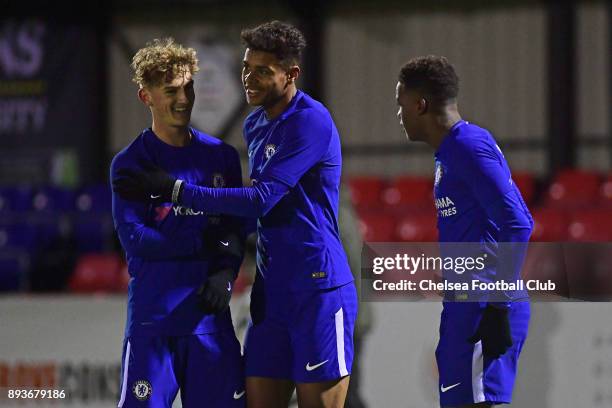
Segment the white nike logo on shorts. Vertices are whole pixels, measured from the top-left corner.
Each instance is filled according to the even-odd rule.
[[[315,365],[311,366],[309,362],[307,363],[306,367],[305,367],[307,371],[312,371],[318,368],[329,361],[330,360],[326,360],[324,361],[319,363]]]
[[[456,387],[462,383],[460,382],[453,385],[446,387],[443,386],[443,383],[440,388],[440,389],[442,393],[444,393]]]
[[[220,242],[223,246],[228,247],[229,245],[229,241],[225,242],[226,241],[220,241]]]
[[[152,199],[156,199],[161,197],[161,195],[155,195],[151,194],[150,197]]]
[[[242,392],[238,393],[235,390],[233,397],[236,400],[240,399],[245,393],[244,389]]]

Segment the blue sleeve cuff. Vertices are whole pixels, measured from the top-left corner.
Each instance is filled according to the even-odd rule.
[[[195,187],[194,185],[184,182],[181,194],[179,198],[179,204],[185,207],[189,208],[193,208],[194,193]],[[199,209],[197,210],[201,210],[203,209]]]

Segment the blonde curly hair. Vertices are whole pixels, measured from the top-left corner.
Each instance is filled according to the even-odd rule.
[[[196,52],[193,48],[186,48],[179,44],[172,38],[168,37],[169,38],[155,39],[151,42],[147,43],[145,47],[137,51],[132,60],[131,66],[134,72],[133,81],[141,87],[154,86],[160,85],[187,70],[194,74],[199,70]]]

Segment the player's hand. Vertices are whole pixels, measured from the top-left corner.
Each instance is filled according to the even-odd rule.
[[[112,181],[113,191],[125,200],[145,202],[153,201],[158,202],[168,202],[172,201],[172,194],[176,179],[172,177],[162,169],[149,163],[139,163],[143,170],[125,168],[117,170],[117,175]]]
[[[488,305],[485,309],[479,325],[474,335],[469,340],[472,344],[482,340],[482,346],[484,357],[497,358],[504,354],[513,344],[510,325],[508,317],[508,309]]]
[[[223,312],[229,307],[233,286],[233,282],[234,272],[229,268],[221,269],[209,274],[207,280],[200,287],[197,292],[198,302],[206,314],[217,314]]]

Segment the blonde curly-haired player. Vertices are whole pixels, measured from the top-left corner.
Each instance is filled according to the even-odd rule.
[[[235,335],[228,306],[234,281],[242,258],[242,243],[241,222],[237,218],[211,216],[184,206],[172,204],[172,196],[151,191],[148,203],[135,203],[113,194],[113,212],[114,224],[127,257],[130,275],[127,320],[123,353],[122,381],[119,407],[171,407],[179,390],[183,407],[243,407],[245,403],[244,376],[240,347]],[[117,179],[117,169],[138,169],[155,167],[196,185],[212,187],[241,186],[241,172],[239,158],[235,149],[188,125],[195,99],[193,75],[199,70],[195,50],[179,45],[170,38],[154,41],[138,51],[133,59],[134,81],[139,85],[138,98],[151,111],[153,123],[112,159],[111,180]]]

